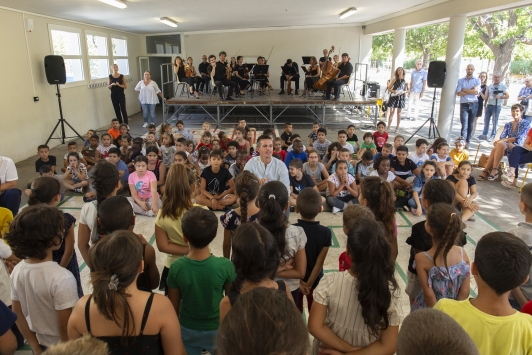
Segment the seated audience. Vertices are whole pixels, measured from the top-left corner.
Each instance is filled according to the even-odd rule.
[[[12,212],[13,216],[16,216],[19,210],[21,199],[21,190],[16,189],[18,177],[17,170],[13,160],[7,157],[0,156],[0,206],[8,209]]]

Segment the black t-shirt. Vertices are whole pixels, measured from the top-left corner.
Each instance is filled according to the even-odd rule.
[[[179,66],[178,69],[177,75],[180,81],[183,81],[186,77],[186,72],[184,66]]]
[[[281,134],[281,138],[284,143],[289,146],[292,144],[292,139],[291,141],[293,134],[291,133],[287,133],[286,131]]]
[[[214,173],[211,166],[204,169],[200,177],[206,180],[206,189],[209,193],[214,194],[220,194],[224,192],[227,188],[227,182],[233,178],[228,169],[221,167],[219,173]]]
[[[198,65],[198,71],[200,74],[205,73],[203,74],[209,75],[208,71],[208,67],[211,65],[208,62],[204,63],[203,62]]]
[[[395,171],[395,175],[404,180],[405,179],[413,175],[413,171],[417,168],[417,166],[411,159],[407,158],[406,159],[404,165],[401,165],[397,157],[395,157],[391,159],[390,163],[390,167],[394,169]]]
[[[294,76],[296,74],[297,74],[296,68],[292,65],[292,66],[287,65],[289,64],[285,64],[282,69],[283,75],[287,75]]]
[[[236,64],[233,70],[237,72],[240,77],[243,77],[245,74],[245,68],[247,68],[243,65]]]
[[[358,138],[356,134],[352,134],[354,135],[351,137],[350,138],[348,134],[347,138],[347,142],[358,142]]]
[[[219,81],[227,80],[226,79],[226,65],[218,61],[216,64],[215,71],[214,80]]]
[[[468,187],[469,188],[474,185],[476,185],[476,182],[473,176],[471,176],[467,179]],[[446,180],[449,180],[455,184],[459,181],[454,175],[453,173],[446,178]]]
[[[296,180],[296,177],[290,175],[289,178],[290,182],[290,186],[294,188],[292,192],[297,195],[299,195],[300,191],[307,187],[312,187],[316,186],[310,175],[304,172],[301,180]]]
[[[40,157],[35,163],[36,172],[39,172],[40,168],[45,165],[49,165],[50,167],[55,166],[56,166],[56,157],[54,156],[49,155],[48,158],[49,160],[46,162],[42,161]]]
[[[230,154],[227,154],[225,158],[224,159],[224,164],[226,164],[229,168],[232,164],[236,163],[236,155],[234,159]]]
[[[315,266],[319,255],[322,249],[330,247],[332,244],[332,237],[331,230],[324,226],[320,225],[319,221],[311,222],[298,219],[298,223],[293,225],[302,227],[307,237],[307,242],[305,246],[305,251],[307,262],[305,275],[302,281],[307,281]],[[314,288],[316,287],[323,276],[323,268],[312,286]]]
[[[338,75],[338,79],[339,78],[343,76],[349,76],[351,75],[353,71],[353,67],[351,63],[349,62],[345,63],[341,63],[338,67],[338,68],[340,71]]]
[[[406,243],[411,246],[410,252],[410,256],[408,266],[408,270],[412,273],[417,275],[417,271],[413,267],[413,263],[415,259],[415,253],[414,249],[417,249],[421,251],[428,251],[432,246],[432,237],[426,232],[425,225],[425,220],[412,226],[412,231],[411,236],[407,238]],[[459,240],[457,241],[457,245],[461,246],[465,246],[467,243],[467,235],[464,230]]]

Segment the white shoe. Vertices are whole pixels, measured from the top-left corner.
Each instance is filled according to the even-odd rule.
[[[148,126],[148,123],[144,123],[142,127],[145,128]]]
[[[333,207],[332,210],[332,212],[335,216],[339,211],[340,213],[341,209],[336,207]]]

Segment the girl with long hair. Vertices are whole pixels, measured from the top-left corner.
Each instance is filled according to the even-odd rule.
[[[347,251],[352,261],[351,267],[348,271],[328,273],[324,275],[314,293],[314,300],[308,320],[308,331],[315,337],[311,354],[338,354],[363,349],[364,353],[394,355],[401,316],[399,312],[398,297],[394,294],[398,287],[394,274],[395,270],[389,241],[381,223],[370,219],[358,219],[348,233]],[[320,349],[320,344],[324,344],[326,349]]]
[[[405,80],[405,73],[404,68],[398,67],[395,71],[394,75],[394,79],[388,84],[388,89],[391,94],[388,104],[388,107],[390,107],[390,114],[388,119],[388,123],[387,127],[390,129],[393,118],[395,112],[397,112],[397,123],[395,133],[398,131],[401,119],[401,112],[405,105],[405,97],[408,90],[408,85]]]

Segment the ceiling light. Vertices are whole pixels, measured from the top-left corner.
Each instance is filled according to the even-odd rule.
[[[344,19],[354,14],[357,10],[355,7],[351,7],[343,12],[339,15],[340,19]]]
[[[171,27],[178,27],[178,23],[175,21],[174,21],[167,17],[164,17],[160,18],[160,21],[165,24]]]
[[[99,0],[99,1],[107,4],[118,8],[123,9],[127,7],[127,4],[122,0]]]

